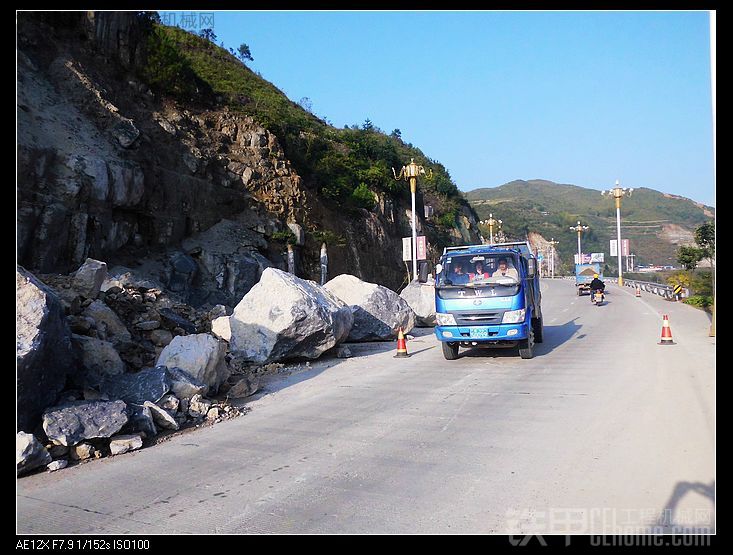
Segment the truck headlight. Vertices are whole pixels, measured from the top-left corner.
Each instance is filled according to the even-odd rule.
[[[456,326],[457,324],[453,315],[451,314],[440,313],[436,313],[436,321],[439,326]]]
[[[526,309],[522,309],[509,311],[505,312],[502,321],[503,324],[522,323],[525,319],[525,313]]]

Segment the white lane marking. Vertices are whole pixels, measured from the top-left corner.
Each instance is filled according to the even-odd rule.
[[[564,308],[562,311],[564,312],[569,310],[569,308]]]

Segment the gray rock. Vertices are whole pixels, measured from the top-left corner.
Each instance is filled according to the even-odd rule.
[[[156,329],[151,332],[149,338],[156,346],[166,346],[172,341],[173,337],[172,333],[170,331],[163,329]]]
[[[345,345],[341,345],[336,348],[336,357],[341,359],[350,358],[353,356],[351,351],[348,346]]]
[[[90,385],[98,385],[99,380],[107,376],[112,376],[119,375],[125,372],[125,365],[116,349],[111,342],[105,341],[91,337],[72,334],[72,343],[78,348],[81,355],[81,363],[84,369]]]
[[[158,358],[157,365],[164,365],[170,368],[180,368],[192,377],[206,384],[210,390],[216,391],[221,383],[229,377],[229,371],[224,360],[224,356],[226,352],[226,344],[208,334],[197,334],[186,336],[177,336],[163,350]]]
[[[169,367],[167,370],[170,386],[170,391],[182,400],[189,399],[197,394],[204,395],[208,392],[208,386],[204,383],[190,375],[183,369],[175,367]]]
[[[85,460],[94,457],[96,457],[97,451],[91,444],[87,443],[81,443],[70,448],[70,457],[74,460]]]
[[[157,434],[157,430],[155,424],[152,412],[150,408],[144,405],[138,405],[132,404],[128,406],[130,427],[132,431],[144,433],[145,437],[153,437]]]
[[[212,333],[217,337],[226,341],[230,341],[231,337],[231,330],[230,321],[228,316],[222,316],[212,320],[211,325]]]
[[[71,446],[87,439],[110,437],[118,432],[129,421],[124,401],[79,401],[49,409],[43,415],[43,428],[48,438],[55,444]]]
[[[415,314],[406,301],[394,292],[387,288],[376,284],[365,282],[354,276],[347,274],[342,274],[327,282],[324,287],[345,303],[349,305],[353,313],[354,321],[347,340],[352,342],[390,340],[396,337],[398,327],[402,327],[405,333],[413,328],[415,324]]]
[[[50,473],[51,472],[57,471],[67,467],[68,463],[69,462],[65,459],[60,459],[47,464],[47,469]]]
[[[155,320],[149,320],[145,321],[139,322],[134,326],[138,329],[145,331],[150,331],[156,329],[160,327],[160,322]]]
[[[17,425],[20,430],[30,431],[35,428],[44,409],[55,402],[58,395],[64,387],[68,375],[76,373],[76,366],[73,359],[70,331],[65,319],[61,303],[54,293],[21,266],[16,267],[16,373],[17,395]]]
[[[117,455],[141,448],[143,443],[139,434],[132,434],[128,435],[123,435],[113,436],[110,440],[109,446],[111,455]]]
[[[102,284],[101,290],[106,292],[112,290],[118,293],[122,291],[125,286],[130,287],[152,289],[159,289],[163,288],[163,284],[141,275],[139,275],[129,268],[122,266],[115,266],[108,271],[108,275]]]
[[[350,309],[327,290],[314,282],[304,280],[275,268],[266,268],[259,281],[235,308],[230,320],[231,330],[231,351],[240,353],[246,359],[260,364],[290,358],[307,358],[314,359],[346,338],[353,323],[353,317]]]
[[[72,284],[74,289],[87,298],[95,298],[99,292],[102,285],[107,276],[107,264],[104,262],[88,258],[86,260],[73,276]]]
[[[70,315],[66,317],[67,322],[72,333],[85,335],[96,326],[95,319],[85,316]]]
[[[181,252],[172,254],[169,262],[171,270],[168,282],[168,286],[171,291],[178,292],[184,292],[189,290],[191,285],[198,270],[198,266],[193,258]]]
[[[56,459],[67,456],[69,453],[69,449],[67,446],[51,444],[51,446],[48,450],[52,458]]]
[[[18,474],[26,473],[41,466],[49,464],[52,460],[51,456],[43,445],[31,434],[21,431],[16,434],[16,468]]]
[[[109,377],[105,377],[101,385],[101,391],[113,399],[120,399],[127,403],[141,405],[146,401],[158,402],[169,390],[169,382],[167,376],[167,368],[163,366],[157,366],[153,368],[145,368],[135,373],[126,373]]]
[[[163,429],[179,430],[179,425],[173,416],[172,416],[164,409],[151,402],[147,401],[144,404],[151,412],[154,421],[156,425]]]
[[[416,325],[422,327],[434,327],[436,323],[435,316],[436,311],[435,304],[435,293],[434,282],[422,284],[418,281],[413,281],[399,294],[413,310],[417,317]]]
[[[208,311],[207,315],[209,319],[213,321],[215,319],[219,317],[228,316],[229,314],[226,306],[221,304],[216,304],[212,309]]]
[[[258,390],[259,386],[258,380],[247,377],[244,377],[232,385],[226,394],[227,398],[231,398],[234,399],[247,397],[252,395]]]
[[[162,408],[174,414],[177,411],[180,404],[180,400],[176,396],[172,394],[166,394],[159,400],[155,403]]]
[[[202,397],[201,395],[195,395],[190,399],[188,411],[189,415],[195,418],[201,417],[205,417],[207,413],[211,407],[211,401]]]
[[[101,321],[106,325],[107,339],[113,342],[120,341],[131,341],[131,335],[129,331],[114,311],[107,306],[103,301],[95,300],[85,308],[82,315],[91,318],[98,326]]]
[[[169,325],[179,327],[188,333],[196,333],[196,326],[192,323],[179,315],[169,308],[163,308],[158,310],[158,312],[165,322]]]
[[[128,148],[132,146],[139,136],[140,133],[131,120],[124,118],[119,118],[119,121],[115,125],[110,128],[110,131],[120,145],[124,148]]]

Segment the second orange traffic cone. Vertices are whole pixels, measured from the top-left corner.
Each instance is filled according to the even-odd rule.
[[[661,334],[661,339],[658,345],[674,345],[675,343],[672,338],[671,329],[669,325],[669,320],[667,315],[663,315],[663,322]]]
[[[639,285],[636,286],[635,296],[637,297],[641,297],[641,291]]]
[[[402,328],[401,326],[398,331],[397,346],[397,352],[393,358],[398,358],[409,357],[406,347],[406,342]]]

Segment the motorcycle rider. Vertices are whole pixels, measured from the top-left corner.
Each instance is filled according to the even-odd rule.
[[[590,284],[591,302],[594,302],[594,294],[596,290],[600,290],[603,294],[605,287],[605,285],[603,281],[599,279],[599,275],[594,273],[594,278]]]

